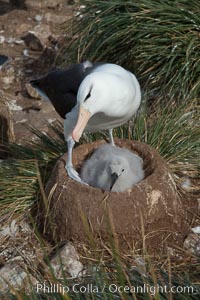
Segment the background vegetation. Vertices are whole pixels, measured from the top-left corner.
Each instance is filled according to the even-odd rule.
[[[120,64],[132,71],[138,76],[143,90],[143,102],[138,115],[125,126],[115,129],[115,136],[143,141],[155,147],[167,161],[178,188],[180,191],[182,182],[189,178],[191,182],[188,199],[199,191],[200,161],[200,109],[199,105],[200,89],[200,46],[199,42],[200,34],[200,19],[199,0],[188,1],[184,0],[162,0],[108,1],[85,0],[80,2],[85,5],[77,18],[73,18],[71,25],[64,29],[71,34],[60,52],[57,62],[61,65],[66,65],[71,62],[80,61],[87,59],[94,61],[107,61]],[[36,144],[32,143],[26,147],[14,144],[6,145],[11,158],[1,162],[0,175],[0,216],[2,217],[28,212],[43,192],[45,183],[57,158],[63,154],[66,150],[62,132],[62,123],[51,128],[56,135],[55,139],[36,130],[31,128],[40,139]],[[108,266],[93,274],[89,279],[100,287],[103,281],[115,280],[119,283],[124,282],[129,282],[133,285],[141,283],[174,282],[175,284],[186,283],[191,285],[197,283],[197,279],[200,274],[199,261],[196,257],[193,264],[185,260],[178,266],[163,268],[163,260],[166,264],[167,257],[161,258],[153,265],[146,260],[148,267],[148,278],[132,270],[131,272],[124,257],[122,264],[115,255],[111,273]],[[93,296],[93,298],[114,299],[120,299],[122,295],[112,295],[107,292]],[[85,295],[72,295],[65,297],[53,295],[54,299],[71,299],[69,298],[84,299]],[[41,297],[34,293],[27,298],[22,292],[15,297],[19,299],[37,299]],[[198,293],[194,295],[176,295],[176,299],[198,299]],[[86,136],[88,141],[105,137],[105,133]],[[155,299],[172,299],[172,296],[159,293]],[[148,294],[135,297],[137,299],[153,299],[153,295]],[[124,299],[134,299],[133,295],[123,295]],[[43,295],[40,299],[46,299],[50,296]],[[178,269],[179,277],[174,276]],[[12,295],[7,295],[8,300]],[[170,266],[169,261],[166,266]]]
[[[118,63],[131,70],[138,75],[140,80],[147,88],[150,97],[161,96],[174,101],[178,100],[182,101],[192,97],[193,98],[199,97],[200,87],[199,77],[200,67],[200,47],[199,43],[200,25],[200,21],[199,0],[193,0],[189,1],[183,0],[152,0],[118,1],[120,0],[108,1],[97,1],[85,0],[81,1],[85,6],[78,18],[72,20],[73,22],[71,30],[73,39],[69,43],[70,48],[64,47],[62,52],[60,58],[65,65],[66,56],[71,60],[77,61],[77,56],[80,61],[87,59],[98,61],[106,61]]]

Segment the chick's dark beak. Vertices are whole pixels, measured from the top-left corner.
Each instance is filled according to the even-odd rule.
[[[113,187],[119,176],[116,172],[115,172],[111,174],[111,180],[110,191],[111,191]]]

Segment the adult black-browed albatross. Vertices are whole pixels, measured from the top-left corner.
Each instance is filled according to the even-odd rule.
[[[78,142],[84,130],[91,132],[95,132],[101,130],[109,130],[111,143],[114,145],[112,129],[123,124],[131,118],[137,111],[140,105],[141,99],[141,93],[138,81],[134,75],[120,66],[115,64],[107,63],[91,63],[87,61],[83,63],[73,65],[68,69],[56,69],[45,76],[41,78],[31,81],[32,86],[37,89],[41,95],[51,101],[54,107],[61,117],[65,118],[64,123],[64,135],[67,142],[68,150],[68,158],[66,163],[66,167],[69,177],[79,182],[83,183],[79,175],[73,167],[72,160],[72,152],[75,142]]]

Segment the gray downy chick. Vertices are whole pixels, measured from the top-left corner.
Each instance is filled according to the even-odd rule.
[[[127,149],[113,146],[108,144],[99,147],[92,155],[84,164],[82,168],[80,176],[83,181],[87,183],[91,186],[110,191],[115,192],[121,192],[125,191],[130,188],[135,184],[142,180],[144,177],[143,162],[142,158]]]

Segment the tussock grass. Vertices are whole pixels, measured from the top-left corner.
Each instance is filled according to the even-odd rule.
[[[6,214],[10,212],[15,213],[13,212],[22,211],[31,205],[32,205],[36,197],[37,185],[37,176],[35,162],[34,160],[25,160],[21,161],[13,160],[9,160],[1,163],[0,174],[0,202],[1,214]]]
[[[62,126],[59,122],[53,127],[50,123],[49,126],[54,132],[56,137],[52,137],[40,132],[39,130],[32,128],[29,129],[38,137],[38,142],[30,142],[28,146],[23,146],[13,143],[6,145],[8,151],[11,158],[0,162],[0,216],[8,213],[21,212],[30,208],[37,200],[40,196],[40,186],[45,183],[52,169],[54,164],[58,158],[60,156],[65,152],[66,148],[65,142],[63,140]]]
[[[184,102],[177,107],[172,103],[156,111],[156,114],[149,117],[147,115],[143,114],[137,116],[138,120],[136,120],[136,128],[132,127],[132,137],[137,140],[140,140],[149,144],[159,152],[161,156],[165,158],[171,168],[172,172],[187,176],[193,175],[195,177],[199,177],[200,165],[199,157],[200,153],[200,139],[199,135],[200,133],[200,106],[195,105],[195,101],[191,102]]]
[[[158,106],[157,110],[151,113],[146,104],[145,99],[134,121],[130,121],[129,124],[123,126],[115,129],[114,132],[115,136],[122,138],[127,138],[147,143],[154,147],[167,162],[174,178],[178,184],[186,178],[197,179],[197,186],[193,186],[193,190],[200,190],[199,182],[200,174],[200,120],[200,106],[196,105],[196,100],[188,102],[186,100],[179,105],[172,103],[167,104],[163,107]]]
[[[200,25],[200,21],[199,0],[193,0],[189,1],[181,0],[175,1],[171,0],[165,1],[158,0],[114,1],[84,0],[80,2],[87,7],[81,10],[81,17],[73,18],[71,28],[67,23],[65,31],[68,33],[71,32],[71,39],[66,42],[58,58],[59,63],[66,65],[66,58],[72,59],[72,61],[81,61],[88,59],[95,61],[107,61],[117,63],[133,71],[138,76],[143,86],[148,86],[148,92],[150,96],[156,96],[163,95],[167,96],[167,101],[171,100],[182,101],[182,99],[199,97],[200,87],[199,77],[200,71],[200,47],[199,43]]]

